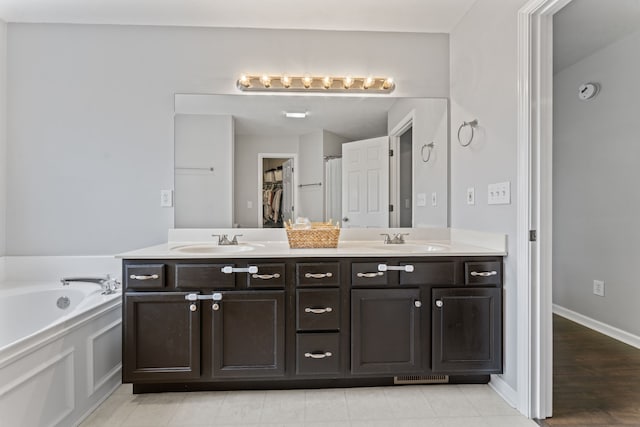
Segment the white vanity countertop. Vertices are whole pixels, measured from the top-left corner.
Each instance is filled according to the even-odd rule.
[[[169,230],[169,242],[116,255],[118,258],[131,259],[255,258],[358,257],[467,256],[506,256],[506,236],[501,234],[452,229],[342,229],[338,248],[290,249],[283,229],[201,229]],[[226,234],[231,238],[236,234],[243,234],[239,239],[239,246],[217,246],[217,240],[211,234]],[[409,233],[404,244],[384,244],[380,233],[393,233]]]

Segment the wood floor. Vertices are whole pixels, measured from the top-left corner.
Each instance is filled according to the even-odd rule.
[[[553,417],[538,423],[543,426],[626,426],[640,426],[640,350],[575,323],[555,314],[553,321],[554,341],[553,398]]]

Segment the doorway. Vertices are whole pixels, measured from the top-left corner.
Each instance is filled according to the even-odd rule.
[[[391,150],[390,165],[390,207],[389,226],[394,228],[401,227],[412,227],[414,223],[414,215],[413,184],[414,180],[413,161],[413,127],[415,111],[411,111],[390,131],[390,146]]]
[[[295,172],[296,154],[258,153],[258,199],[260,206],[258,210],[258,228],[283,228],[285,223],[293,219],[296,198],[295,183]]]

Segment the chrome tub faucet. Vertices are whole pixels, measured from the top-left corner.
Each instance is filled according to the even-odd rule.
[[[116,293],[119,286],[120,282],[115,279],[111,278],[110,275],[99,277],[64,277],[60,280],[63,286],[68,286],[72,282],[77,282],[92,283],[100,285],[102,289],[102,294],[105,295]]]

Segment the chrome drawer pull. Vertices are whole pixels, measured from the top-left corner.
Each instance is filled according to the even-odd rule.
[[[306,358],[319,359],[323,359],[328,357],[332,357],[333,355],[332,353],[327,351],[328,352],[320,353],[305,353],[304,356]]]
[[[470,274],[471,276],[488,277],[497,275],[497,271],[488,271],[480,272],[472,271]]]
[[[385,273],[381,271],[377,272],[373,272],[361,273],[357,273],[357,277],[364,278],[372,278],[376,277],[381,276]]]
[[[413,272],[414,270],[414,266],[412,265],[396,266],[389,266],[385,264],[379,264],[378,267],[378,271],[382,272],[387,271],[396,271]]]
[[[324,278],[330,278],[334,275],[330,272],[326,273],[307,273],[305,274],[305,278],[321,279]]]
[[[329,313],[333,311],[331,307],[321,308],[314,308],[306,307],[304,311],[307,313],[320,314]]]
[[[133,280],[141,280],[139,281],[148,280],[154,280],[159,278],[159,276],[158,274],[146,275],[135,275],[131,274],[129,278]]]
[[[275,279],[280,278],[280,274],[279,273],[275,273],[273,274],[254,274],[253,273],[252,278],[257,279],[267,280],[271,279]]]
[[[222,273],[226,274],[239,273],[249,273],[253,274],[258,272],[258,267],[256,266],[250,266],[247,268],[235,268],[231,266],[226,266],[221,269]]]

